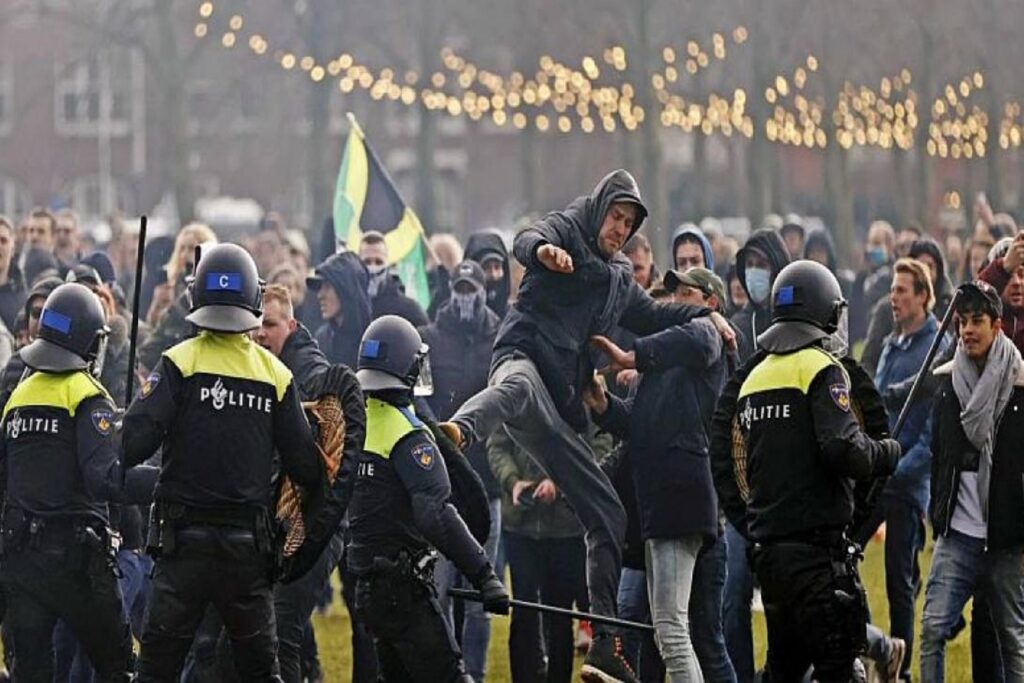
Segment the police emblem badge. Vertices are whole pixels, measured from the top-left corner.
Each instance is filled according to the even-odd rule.
[[[104,408],[100,408],[92,411],[91,416],[92,423],[97,432],[103,436],[108,436],[113,428],[114,416],[112,410]]]
[[[428,444],[421,444],[413,448],[411,453],[413,458],[417,465],[426,470],[432,469],[436,458],[436,451],[432,445]]]
[[[842,384],[834,384],[830,386],[830,394],[833,401],[839,408],[845,412],[849,412],[851,403],[848,387]]]

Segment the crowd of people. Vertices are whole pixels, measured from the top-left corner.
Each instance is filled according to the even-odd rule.
[[[260,672],[261,642],[273,641],[283,681],[322,681],[311,611],[330,602],[330,575],[337,569],[351,621],[352,681],[419,679],[455,667],[466,680],[485,681],[493,612],[508,611],[507,598],[489,581],[507,574],[514,598],[652,624],[653,634],[514,608],[507,649],[513,681],[569,681],[578,649],[586,680],[702,681],[911,679],[912,652],[920,652],[920,681],[943,681],[945,644],[967,626],[961,615],[970,598],[974,681],[1024,681],[1024,465],[1018,464],[1024,380],[1024,237],[1009,214],[994,214],[982,204],[968,236],[872,221],[858,263],[842,264],[828,229],[807,230],[801,216],[772,217],[740,243],[711,218],[673,230],[663,268],[642,228],[647,213],[633,177],[619,170],[568,207],[534,221],[509,244],[497,230],[430,236],[429,308],[409,297],[389,258],[387,236],[372,231],[318,260],[303,233],[276,219],[239,241],[258,272],[261,291],[238,328],[285,366],[302,401],[337,394],[344,410],[343,466],[327,492],[334,526],[321,532],[300,576],[273,589],[274,629],[245,646],[229,609],[219,604],[174,633],[187,681],[248,679],[242,662]],[[154,450],[204,449],[202,442],[174,436],[173,400],[224,351],[197,330],[225,330],[196,312],[230,304],[196,301],[197,282],[235,292],[234,266],[211,271],[210,253],[224,259],[214,228],[196,222],[147,243],[142,281],[133,281],[138,236],[118,226],[107,244],[93,244],[73,211],[36,208],[17,221],[0,216],[0,359],[4,400],[49,369],[30,349],[54,324],[66,282],[87,287],[102,307],[103,344],[90,350],[90,370],[113,405],[110,420],[126,408],[124,466],[161,463]],[[384,533],[369,516],[387,514],[366,492],[374,465],[413,489],[373,489],[383,496],[412,496],[416,542],[443,550],[430,572],[434,608],[459,646],[446,665],[435,647],[407,653],[375,606],[373,541]],[[147,633],[147,601],[176,589],[146,553],[154,523],[146,501],[114,496],[108,521],[120,539],[114,558],[124,619],[143,646],[143,673],[158,681],[179,655]],[[17,617],[27,612],[17,578],[0,558],[0,583],[6,592],[5,659],[19,681],[51,655],[53,681],[112,680],[71,617],[48,618],[52,655],[31,649]],[[398,453],[410,452],[429,471],[436,443],[463,453],[485,495],[487,530],[474,542],[437,496],[448,481],[411,484]],[[857,577],[858,553],[883,524],[888,635],[872,625]],[[375,363],[382,338],[397,349],[412,333],[428,349],[412,368],[428,374],[429,395],[412,397],[412,384],[373,384],[394,369]],[[769,616],[768,671],[755,670],[751,612],[758,592]],[[130,367],[131,294],[140,289],[136,366]],[[382,447],[374,425],[409,419],[397,438]],[[820,582],[816,560],[801,545],[826,547],[833,555]],[[936,539],[930,574],[922,578],[919,559],[930,532]],[[477,587],[484,602],[452,600],[448,588]],[[293,454],[284,469],[307,484],[315,479]],[[822,586],[835,593],[836,606],[813,603]],[[793,414],[795,436],[770,431]],[[203,580],[223,584],[214,562]],[[182,621],[164,610],[164,632]]]

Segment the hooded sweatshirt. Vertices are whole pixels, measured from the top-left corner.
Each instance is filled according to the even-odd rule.
[[[788,252],[783,241],[776,231],[770,228],[763,228],[753,232],[744,246],[737,253],[736,260],[737,276],[749,298],[748,304],[731,318],[731,322],[741,333],[739,340],[740,361],[744,361],[752,355],[756,347],[756,339],[771,325],[770,294],[759,304],[755,303],[747,286],[745,256],[751,250],[758,251],[766,257],[770,265],[770,286],[778,274],[789,262]]]
[[[423,341],[430,349],[430,364],[435,391],[426,400],[437,420],[447,420],[471,397],[486,388],[493,344],[500,322],[498,316],[486,306],[477,303],[476,317],[469,321],[461,321],[450,301],[440,308],[435,322],[419,330]],[[465,454],[473,468],[481,478],[490,499],[499,498],[501,493],[487,463],[486,443],[479,442],[471,445]]]
[[[388,271],[384,276],[384,280],[376,294],[371,300],[372,308],[372,316],[374,320],[385,315],[396,315],[406,320],[416,327],[428,324],[428,317],[418,302],[405,294],[405,287],[398,274]]]
[[[691,224],[685,224],[677,228],[673,233],[670,258],[671,260],[670,269],[675,269],[675,256],[678,246],[685,238],[689,237],[696,238],[701,247],[706,268],[713,271],[715,268],[715,264],[713,252],[710,243],[702,231],[697,227]]]
[[[485,257],[489,254],[497,254],[502,259],[504,276],[500,281],[487,283],[487,305],[499,318],[503,318],[508,308],[508,304],[511,288],[509,256],[502,237],[497,231],[488,229],[475,232],[468,239],[465,250],[465,258],[473,260],[482,265]]]
[[[495,345],[494,364],[514,353],[524,354],[534,362],[561,416],[576,430],[582,432],[587,422],[579,390],[592,375],[593,365],[589,353],[589,338],[595,334],[608,334],[618,324],[639,335],[647,335],[674,324],[684,324],[695,316],[707,313],[707,309],[676,304],[660,306],[633,281],[631,262],[620,251],[607,258],[598,248],[598,236],[605,216],[613,203],[628,202],[637,206],[637,214],[630,237],[638,230],[647,214],[634,179],[627,171],[617,170],[602,179],[590,194],[576,199],[564,210],[547,214],[517,235],[514,244],[514,255],[526,269],[517,300],[510,306],[499,330]],[[574,270],[570,275],[549,270],[537,260],[537,250],[546,243],[565,249],[572,258]]]
[[[323,324],[316,332],[315,338],[330,363],[340,363],[353,367],[357,366],[359,345],[364,331],[371,321],[371,305],[368,293],[368,275],[365,267],[354,252],[343,252],[330,257],[315,269],[315,274],[336,290],[341,303],[341,314]]]
[[[826,268],[837,278],[844,297],[849,302],[853,284],[853,277],[851,272],[839,268],[835,244],[828,230],[818,228],[807,233],[802,258],[807,259],[810,252],[817,248],[823,248],[827,254]]]

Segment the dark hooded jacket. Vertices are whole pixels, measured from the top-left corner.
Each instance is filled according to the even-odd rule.
[[[690,237],[695,238],[700,244],[706,268],[713,271],[715,270],[715,262],[712,248],[707,238],[700,229],[692,225],[688,226],[685,225],[677,227],[673,234],[670,258],[670,269],[675,269],[675,257],[676,251],[679,245],[685,238]]]
[[[463,403],[486,387],[493,345],[501,321],[496,314],[482,304],[476,320],[463,323],[451,305],[447,303],[439,309],[436,322],[419,329],[423,341],[429,346],[431,372],[435,391],[426,399],[433,413],[440,422],[449,419]],[[494,499],[500,497],[501,492],[487,462],[486,443],[472,444],[465,454],[484,484],[489,498]]]
[[[785,244],[777,232],[770,228],[763,228],[753,232],[745,244],[737,253],[736,259],[737,277],[749,297],[750,293],[747,287],[745,276],[745,257],[748,251],[753,249],[762,253],[767,257],[771,267],[770,281],[773,285],[776,275],[790,262]],[[746,306],[732,316],[731,322],[742,333],[738,340],[740,362],[744,361],[751,356],[756,348],[756,339],[771,325],[770,294],[762,304],[755,304],[751,297]]]
[[[417,301],[406,295],[405,287],[398,274],[389,271],[375,296],[371,298],[372,318],[376,319],[385,315],[396,315],[406,320],[416,327],[426,325],[429,321],[425,312]]]
[[[579,389],[589,382],[594,368],[588,350],[589,337],[596,334],[609,334],[617,324],[639,335],[651,334],[674,324],[684,324],[696,315],[708,313],[708,309],[677,304],[660,306],[633,281],[631,262],[619,252],[608,258],[598,249],[598,237],[605,215],[613,203],[628,202],[638,206],[633,232],[637,231],[647,214],[634,179],[627,171],[617,170],[602,179],[590,195],[577,198],[565,210],[549,213],[515,236],[514,256],[526,269],[517,301],[510,306],[499,330],[495,345],[494,363],[516,353],[524,354],[534,362],[561,416],[576,430],[582,432],[588,424]],[[566,250],[572,258],[574,270],[570,275],[550,271],[537,260],[537,250],[547,243]]]
[[[938,243],[929,238],[921,238],[913,242],[908,253],[909,258],[916,258],[923,254],[927,254],[934,260],[938,267],[938,275],[933,285],[935,300],[935,305],[932,312],[939,321],[944,317],[952,298],[954,288],[947,274],[945,257]]]
[[[465,258],[473,260],[482,265],[484,257],[488,254],[496,254],[502,258],[504,276],[501,280],[493,283],[487,282],[487,305],[500,319],[504,317],[507,311],[511,288],[509,256],[502,237],[497,231],[488,229],[475,232],[468,239],[465,250]]]
[[[332,365],[322,352],[306,327],[300,323],[283,345],[279,358],[292,372],[302,400],[311,401],[327,394],[337,395],[341,401],[345,424],[342,463],[323,501],[314,506],[306,523],[306,539],[287,567],[285,581],[295,579],[304,574],[316,561],[323,549],[341,526],[350,499],[356,462],[362,449],[366,430],[365,404],[359,384],[353,371],[345,365]]]
[[[368,275],[364,265],[355,253],[347,251],[330,257],[315,268],[315,275],[334,288],[341,302],[341,316],[326,322],[316,331],[315,338],[321,350],[330,363],[340,363],[353,368],[357,366],[359,347],[363,333],[371,321],[371,302],[367,291]]]
[[[817,248],[823,248],[827,254],[826,268],[837,278],[844,298],[849,302],[853,285],[852,273],[839,267],[835,244],[828,230],[818,228],[810,231],[806,237],[804,248],[803,258],[808,258],[809,252]]]

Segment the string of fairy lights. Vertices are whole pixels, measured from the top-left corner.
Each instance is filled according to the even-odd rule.
[[[315,83],[334,84],[342,94],[363,90],[375,101],[387,100],[411,107],[420,103],[428,110],[521,130],[532,128],[542,133],[635,131],[647,121],[648,113],[638,100],[638,89],[631,83],[627,53],[622,45],[609,46],[598,56],[583,56],[578,67],[560,62],[548,54],[539,57],[534,73],[518,71],[502,74],[483,68],[449,46],[440,51],[440,68],[427,75],[412,69],[372,68],[345,51],[324,63],[282,47],[272,46],[267,37],[256,31],[247,32],[245,18],[236,11],[218,28],[220,45],[227,51],[245,45],[253,55],[272,60],[282,71],[303,74]],[[930,117],[923,147],[929,156],[958,160],[984,157],[989,147],[989,113],[970,99],[986,87],[983,74],[979,70],[945,86],[928,111],[922,111],[909,68],[881,79],[877,88],[847,81],[836,95],[830,112],[822,93],[813,94],[809,83],[819,69],[818,58],[810,54],[794,70],[778,74],[762,94],[770,112],[761,131],[770,143],[824,150],[831,142],[846,150],[856,147],[912,150],[922,115]],[[702,98],[682,94],[682,80],[699,78],[702,71],[724,61],[748,41],[749,31],[738,25],[728,35],[717,31],[706,41],[690,40],[683,46],[664,46],[659,64],[649,79],[657,123],[686,132],[752,138],[759,128],[748,112],[750,95],[741,87],[727,93],[711,92]],[[1000,112],[998,146],[1005,151],[1024,145],[1024,112],[1019,102],[1008,101]],[[201,0],[193,35],[198,39],[214,39],[215,0]]]

